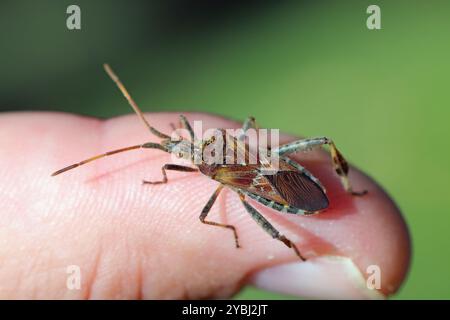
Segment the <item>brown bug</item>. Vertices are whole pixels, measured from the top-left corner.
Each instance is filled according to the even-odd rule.
[[[206,220],[208,214],[221,191],[225,186],[237,193],[245,208],[254,220],[268,233],[274,238],[280,240],[288,247],[293,249],[300,259],[306,260],[301,254],[294,243],[284,236],[253,207],[246,200],[246,196],[253,199],[266,206],[281,212],[305,215],[311,215],[327,208],[329,204],[325,189],[317,178],[298,163],[287,157],[288,154],[303,151],[308,151],[315,147],[326,145],[330,147],[332,162],[336,173],[340,176],[342,184],[347,191],[353,195],[364,195],[367,191],[357,192],[353,191],[347,176],[349,168],[346,161],[331,139],[322,137],[303,139],[282,145],[269,151],[279,157],[279,164],[274,173],[269,173],[271,165],[266,158],[259,156],[254,164],[241,163],[233,164],[202,162],[195,164],[194,159],[195,154],[216,143],[215,137],[199,143],[190,124],[184,116],[180,114],[180,124],[189,132],[190,141],[180,136],[174,138],[159,131],[150,125],[145,118],[142,112],[119,79],[106,63],[104,69],[118,87],[136,113],[144,123],[151,133],[162,139],[160,143],[147,142],[143,144],[131,146],[107,152],[68,166],[53,173],[54,176],[101,158],[122,152],[143,148],[158,149],[192,161],[196,168],[174,164],[167,164],[162,167],[163,180],[154,182],[143,180],[144,184],[159,184],[168,182],[166,171],[199,172],[220,183],[201,212],[199,218],[202,223],[229,229],[233,231],[236,248],[240,246],[235,226]],[[251,156],[248,146],[245,142],[245,133],[251,128],[256,128],[255,118],[250,117],[243,123],[242,134],[237,137],[230,136],[222,129],[218,130],[223,138],[232,143],[228,145],[234,154],[238,152],[243,152],[246,160]]]

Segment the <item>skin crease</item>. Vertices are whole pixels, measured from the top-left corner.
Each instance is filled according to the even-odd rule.
[[[36,113],[3,113],[0,117],[0,205],[0,298],[54,298],[58,299],[105,298],[124,299],[147,298],[220,298],[233,296],[258,270],[284,263],[299,261],[293,251],[280,242],[272,239],[251,219],[234,192],[226,189],[219,197],[208,218],[235,225],[243,248],[235,249],[231,231],[202,224],[198,220],[199,214],[218,184],[199,173],[168,172],[169,184],[152,186],[140,184],[142,180],[161,180],[161,165],[173,162],[170,155],[157,150],[136,150],[102,159],[55,177],[49,177],[53,171],[102,152],[158,139],[152,136],[133,114],[103,121],[69,114],[40,112]],[[377,264],[383,272],[381,290],[386,296],[396,291],[406,276],[410,260],[410,242],[407,228],[396,206],[374,181],[352,168],[350,178],[355,190],[367,189],[370,193],[363,197],[352,197],[344,192],[325,152],[313,151],[292,156],[312,172],[326,186],[331,207],[321,214],[307,217],[283,214],[248,200],[284,234],[295,242],[306,257],[313,260],[315,256],[336,255],[350,257],[364,275],[368,265]],[[212,115],[187,113],[188,120],[204,120],[204,127],[237,128],[240,124]],[[160,131],[171,133],[169,123],[178,123],[178,113],[147,114],[149,121]],[[81,269],[81,290],[67,290],[68,265],[78,265]],[[287,142],[293,137],[282,137]]]

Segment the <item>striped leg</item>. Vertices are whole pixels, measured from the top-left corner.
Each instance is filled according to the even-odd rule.
[[[191,140],[191,142],[193,142],[195,141],[195,137],[194,132],[190,124],[184,115],[180,115],[180,121],[182,125],[182,127],[188,130]]]
[[[202,223],[214,226],[216,226],[229,229],[233,231],[235,243],[236,248],[240,248],[240,246],[236,229],[233,225],[229,225],[216,222],[210,221],[205,220],[212,207],[216,200],[219,194],[223,188],[223,185],[219,185],[219,186],[212,195],[203,209],[199,218]]]
[[[253,219],[270,235],[274,238],[284,243],[288,247],[293,249],[298,257],[303,261],[307,260],[302,256],[300,252],[294,243],[283,235],[266,219],[254,208],[245,200],[244,194],[240,193],[240,198],[244,206]]]
[[[154,181],[154,182],[146,180],[143,180],[143,184],[163,184],[168,182],[166,170],[178,171],[187,172],[194,172],[199,171],[195,168],[173,164],[166,164],[161,168],[163,176],[163,180],[159,181]]]
[[[367,193],[367,189],[359,192],[353,191],[348,176],[349,167],[346,160],[336,147],[333,141],[326,137],[320,137],[316,138],[310,138],[298,140],[281,146],[271,152],[277,152],[279,156],[281,156],[301,151],[308,151],[312,150],[312,148],[325,145],[329,145],[334,169],[339,176],[342,184],[347,192],[353,195],[363,195]]]

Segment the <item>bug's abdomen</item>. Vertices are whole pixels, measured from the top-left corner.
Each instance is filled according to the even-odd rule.
[[[328,199],[323,189],[309,177],[304,173],[296,171],[280,171],[273,175],[266,175],[264,176],[272,185],[289,206],[308,211],[313,212],[322,210],[327,208],[329,204]]]

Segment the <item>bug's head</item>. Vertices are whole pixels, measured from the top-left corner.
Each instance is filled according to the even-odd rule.
[[[194,144],[187,140],[180,138],[172,138],[170,139],[166,139],[160,142],[165,147],[168,152],[173,154],[177,157],[181,159],[189,160],[193,161],[196,149],[194,145]]]

